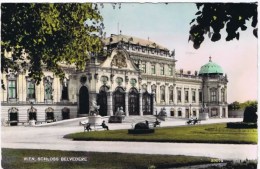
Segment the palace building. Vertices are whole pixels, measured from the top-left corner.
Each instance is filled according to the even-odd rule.
[[[182,118],[199,117],[200,113],[207,111],[210,118],[224,118],[228,117],[227,99],[227,86],[228,80],[221,67],[215,63],[210,58],[208,63],[202,66],[199,71],[194,72],[181,70],[176,70],[175,65],[176,65],[175,54],[166,48],[154,42],[130,36],[126,36],[120,34],[104,39],[104,47],[108,52],[108,56],[104,56],[92,57],[87,64],[85,71],[76,71],[74,66],[68,65],[63,65],[67,77],[62,81],[50,72],[44,71],[45,76],[39,85],[35,85],[33,81],[29,78],[27,71],[5,74],[2,75],[6,89],[1,91],[2,117],[2,122],[7,122],[12,125],[22,124],[26,123],[30,120],[34,119],[39,123],[85,116],[89,114],[91,108],[96,104],[100,106],[99,113],[102,116],[112,116],[121,106],[127,116],[157,115],[163,108],[166,112],[168,117]]]

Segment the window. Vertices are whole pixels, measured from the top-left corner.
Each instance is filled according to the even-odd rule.
[[[104,85],[107,83],[108,79],[108,77],[106,76],[101,76],[101,80]]]
[[[28,81],[27,82],[27,98],[30,99],[35,99],[35,85],[34,81],[30,80]]]
[[[146,73],[146,63],[142,63],[141,69],[142,73]]]
[[[155,65],[151,65],[151,74],[156,74],[156,72]]]
[[[136,79],[132,79],[131,78],[130,83],[132,87],[136,86],[137,80]]]
[[[192,91],[192,102],[196,102],[196,91]]]
[[[216,90],[214,89],[212,90],[211,91],[211,102],[216,102],[217,101],[216,94]]]
[[[181,112],[179,109],[178,114],[179,117],[182,116],[182,110]]]
[[[9,99],[16,99],[16,80],[9,80],[8,83],[8,95]]]
[[[173,102],[173,89],[169,89],[169,101],[172,102]]]
[[[160,74],[163,75],[164,75],[164,65],[161,65],[160,70]]]
[[[163,86],[161,86],[161,92],[160,90],[161,94],[161,102],[164,102],[165,100],[165,87]]]
[[[202,102],[202,91],[199,91],[199,102]]]
[[[173,71],[172,67],[169,67],[169,75],[172,76],[173,75]]]
[[[177,98],[178,102],[181,102],[181,90],[178,90],[177,93]]]
[[[116,81],[119,86],[122,85],[123,81],[123,78],[119,77],[118,78],[117,76]]]
[[[62,94],[61,99],[64,100],[69,100],[68,97],[68,79],[64,78],[62,82]]]
[[[185,91],[185,102],[188,102],[189,100],[189,95],[188,91]]]

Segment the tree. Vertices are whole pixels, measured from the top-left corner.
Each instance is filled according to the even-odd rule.
[[[43,68],[53,72],[53,73],[61,78],[65,77],[61,66],[59,65],[60,63],[75,64],[77,69],[84,69],[86,65],[86,61],[91,57],[91,54],[100,52],[102,48],[102,44],[99,35],[102,35],[103,25],[100,13],[96,4],[86,3],[70,3],[60,4],[56,3],[52,4],[36,3],[2,3],[1,6],[2,13],[1,17],[2,21],[1,38],[1,73],[7,73],[11,71],[20,72],[25,69],[29,71],[29,77],[35,80],[36,84],[39,84],[43,76]],[[7,57],[6,52],[12,53],[12,55]]]
[[[189,38],[193,43],[193,48],[198,49],[205,38],[204,37],[207,33],[209,37],[213,42],[220,40],[221,36],[220,32],[226,25],[226,30],[227,34],[226,41],[234,40],[235,37],[239,41],[239,32],[247,30],[246,21],[251,22],[251,25],[254,29],[253,33],[257,38],[257,3],[196,3],[198,11],[195,15],[197,15],[197,17],[191,21],[191,25]]]
[[[231,110],[239,110],[240,108],[240,103],[236,101],[228,105],[228,109]]]

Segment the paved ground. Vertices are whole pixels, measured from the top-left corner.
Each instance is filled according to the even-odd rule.
[[[241,160],[250,159],[257,159],[257,145],[245,145],[225,144],[221,144],[175,143],[158,143],[136,142],[117,142],[95,141],[74,141],[66,139],[63,139],[63,136],[70,133],[83,131],[83,127],[79,125],[79,121],[85,120],[82,118],[78,120],[70,120],[64,123],[57,123],[56,125],[50,124],[46,126],[36,127],[17,126],[13,127],[2,127],[2,135],[1,133],[2,147],[7,148],[45,149],[56,150],[90,151],[101,152],[141,153],[139,154],[161,154],[180,155],[203,156],[225,159]],[[153,116],[150,117],[133,117],[126,119],[126,122],[121,124],[109,124],[110,129],[130,129],[133,123],[145,119],[152,120]],[[186,120],[180,119],[175,119],[171,118],[162,123],[161,126],[174,126],[185,125]],[[236,118],[230,118],[228,119],[211,119],[207,121],[202,121],[202,124],[211,123],[215,123],[231,121],[242,121],[242,119]]]

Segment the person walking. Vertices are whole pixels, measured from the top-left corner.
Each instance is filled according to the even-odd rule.
[[[88,122],[85,129],[88,131],[91,131],[92,130],[90,126],[92,125],[89,123]]]

